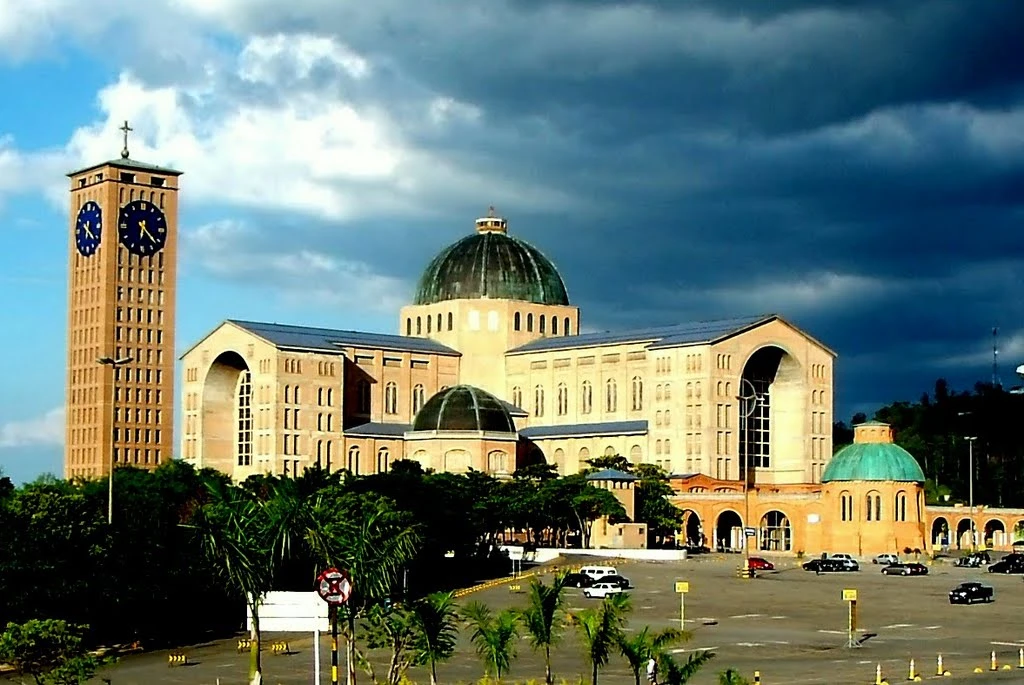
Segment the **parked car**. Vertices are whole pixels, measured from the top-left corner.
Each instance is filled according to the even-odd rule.
[[[586,598],[604,598],[613,594],[618,594],[623,592],[623,588],[617,584],[609,582],[600,581],[586,588],[583,593]]]
[[[966,555],[958,559],[955,564],[956,566],[974,568],[978,568],[991,563],[991,558],[987,551],[982,551]]]
[[[569,587],[582,588],[589,587],[595,582],[591,576],[577,572],[569,572],[565,578],[565,585]]]
[[[749,557],[749,569],[757,571],[768,571],[776,569],[773,563],[761,557]]]
[[[630,588],[630,583],[629,579],[621,575],[616,574],[614,575],[609,575],[601,578],[601,582],[616,584],[624,590]]]
[[[859,563],[851,555],[844,553],[834,553],[827,556],[828,559],[834,560],[843,563],[847,565],[847,570],[858,571],[859,569]]]
[[[615,567],[607,566],[598,566],[583,566],[580,570],[581,573],[590,577],[595,581],[600,580],[607,576],[619,575],[617,570]]]
[[[988,567],[988,572],[993,573],[1016,574],[1024,573],[1024,559],[1014,558],[1020,555],[1011,555],[993,564]]]
[[[802,565],[804,570],[811,571],[818,573],[841,572],[847,572],[855,570],[847,561],[827,558],[820,558],[810,560]]]
[[[990,602],[994,600],[994,592],[992,587],[976,582],[965,582],[955,587],[949,593],[949,602],[952,604],[971,604],[975,602]]]
[[[889,553],[885,553],[875,556],[872,560],[872,564],[881,564],[885,565],[898,564],[900,563],[899,557],[895,554]]]
[[[915,562],[909,562],[907,563],[899,563],[891,564],[882,568],[881,572],[885,575],[900,575],[904,576],[917,575],[928,575],[928,569],[925,565]]]

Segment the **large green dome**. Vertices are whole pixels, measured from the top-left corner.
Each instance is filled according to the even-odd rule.
[[[885,481],[925,483],[925,476],[918,462],[908,451],[893,443],[854,443],[843,448],[834,455],[822,475],[822,483],[841,481]]]
[[[458,241],[444,250],[431,261],[420,278],[414,302],[417,306],[456,299],[472,299],[483,298],[516,300],[549,305],[568,305],[569,301],[565,285],[553,263],[537,249],[523,241],[507,235],[505,219],[491,216],[476,220],[477,232]]]
[[[458,385],[440,391],[429,399],[415,416],[412,431],[478,431],[512,433],[516,431],[513,420],[502,402],[493,395],[476,387],[467,385]]]

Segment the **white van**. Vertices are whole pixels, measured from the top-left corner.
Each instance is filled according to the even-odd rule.
[[[605,566],[585,566],[580,569],[580,573],[585,575],[591,578],[595,581],[599,581],[606,576],[618,575],[618,571],[615,567]]]

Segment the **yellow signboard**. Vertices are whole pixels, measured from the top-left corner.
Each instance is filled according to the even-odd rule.
[[[675,581],[675,593],[688,593],[689,589],[689,583],[686,581]]]
[[[842,592],[842,599],[845,601],[857,601],[857,589],[844,589]]]

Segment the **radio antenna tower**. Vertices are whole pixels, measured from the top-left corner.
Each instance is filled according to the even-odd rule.
[[[1000,387],[1001,385],[999,380],[998,367],[998,356],[999,352],[998,343],[998,327],[992,327],[993,344],[992,351],[993,351],[992,368],[992,383],[993,387]]]

